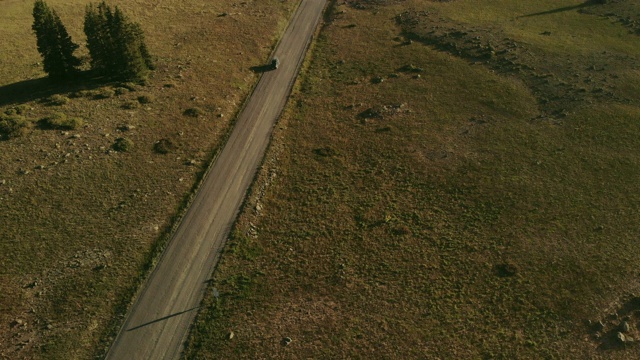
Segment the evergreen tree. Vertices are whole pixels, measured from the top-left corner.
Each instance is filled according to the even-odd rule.
[[[33,12],[34,21],[32,28],[36,36],[38,49],[43,59],[43,64],[44,70],[51,78],[58,79],[64,79],[77,72],[77,68],[82,62],[72,54],[79,47],[72,40],[57,13],[49,8],[47,4],[42,0],[35,0]]]
[[[85,14],[84,31],[87,38],[87,45],[91,58],[91,68],[101,74],[106,75],[112,66],[111,64],[113,56],[114,48],[113,41],[109,27],[109,20],[112,16],[110,8],[103,2],[96,7],[91,4],[87,5]]]
[[[117,6],[113,11],[104,1],[96,7],[89,5],[86,10],[84,27],[87,38],[87,45],[90,51],[92,68],[102,75],[124,79],[140,79],[145,77],[148,71],[153,68],[152,60],[145,43],[141,27],[136,23],[130,22]]]

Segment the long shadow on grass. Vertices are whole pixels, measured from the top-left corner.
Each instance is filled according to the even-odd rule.
[[[601,0],[588,0],[581,4],[570,6],[563,7],[551,10],[535,13],[520,16],[517,18],[522,18],[538,16],[547,15],[564,12],[569,11],[582,9],[583,8],[602,4]]]
[[[10,105],[23,103],[39,99],[48,97],[52,95],[83,90],[91,90],[103,86],[107,81],[106,79],[93,76],[91,72],[81,72],[75,77],[64,82],[54,81],[46,77],[42,78],[21,81],[11,84],[0,86],[0,107]]]

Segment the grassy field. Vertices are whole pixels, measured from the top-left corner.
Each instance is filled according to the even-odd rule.
[[[19,137],[0,139],[0,359],[87,359],[102,354],[151,262],[165,241],[173,223],[228,129],[235,114],[258,78],[249,67],[265,63],[297,2],[273,0],[235,2],[222,0],[209,2],[162,0],[110,1],[143,26],[151,53],[156,57],[157,68],[144,85],[80,81],[63,85],[52,85],[45,79],[31,26],[32,1],[2,0],[0,7],[0,113],[22,116],[26,126]],[[47,3],[58,12],[74,40],[82,45],[79,54],[86,56],[82,24],[86,0],[51,0]],[[66,125],[50,120],[57,112],[78,120]],[[117,151],[117,144],[130,144],[129,151]]]
[[[632,2],[615,1],[604,4],[570,0],[556,1],[361,1],[339,2],[313,49],[313,55],[279,125],[263,167],[227,247],[190,338],[186,358],[343,358],[628,359],[640,357],[640,292],[638,278],[639,193],[640,39],[634,28],[638,15]]]

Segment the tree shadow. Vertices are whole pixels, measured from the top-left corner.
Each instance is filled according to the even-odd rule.
[[[47,77],[22,81],[11,84],[0,86],[0,107],[9,105],[20,104],[49,97],[56,94],[67,93],[83,90],[90,90],[102,87],[111,81],[102,77],[97,77],[88,71],[78,73],[73,79],[67,80],[63,82],[53,80]]]
[[[584,3],[572,6],[568,6],[550,10],[541,12],[524,15],[517,17],[522,18],[538,16],[547,15],[564,12],[569,11],[582,9],[583,8],[597,5],[602,4],[601,0],[588,0],[584,2]]]

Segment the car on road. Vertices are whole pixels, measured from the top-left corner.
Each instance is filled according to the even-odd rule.
[[[278,58],[276,57],[274,57],[271,61],[270,66],[272,70],[274,70],[278,69],[280,62]]]

